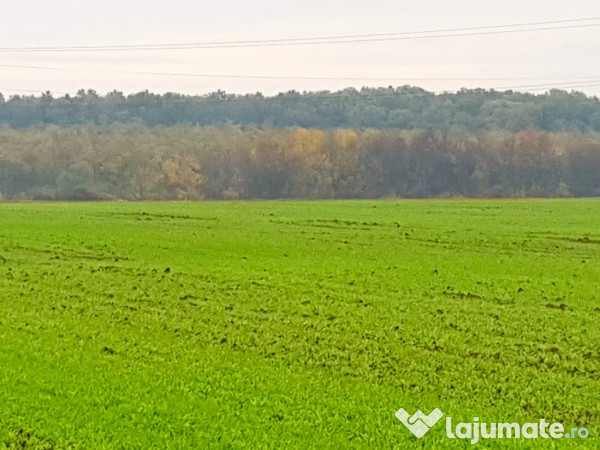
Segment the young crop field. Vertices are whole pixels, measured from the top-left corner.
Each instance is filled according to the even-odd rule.
[[[438,408],[455,422],[552,422],[589,429],[589,439],[490,440],[479,444],[487,448],[600,448],[600,201],[599,200],[506,200],[160,203],[58,203],[0,204],[0,447],[17,448],[420,448],[471,447],[468,440],[447,441],[444,419],[419,440],[393,415],[400,408],[427,413]]]

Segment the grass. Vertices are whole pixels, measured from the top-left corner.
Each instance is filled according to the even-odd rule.
[[[449,443],[441,423],[417,441],[393,415],[401,406],[408,411],[440,409],[455,421],[509,422],[546,421],[590,429],[588,440],[486,441],[483,446],[597,448],[600,429],[600,302],[597,288],[600,277],[600,203],[595,200],[459,201],[389,201],[349,202],[0,204],[0,447],[17,448],[442,448]],[[456,440],[452,445],[469,447],[468,441]]]

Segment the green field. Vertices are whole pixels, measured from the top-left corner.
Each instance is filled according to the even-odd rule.
[[[498,440],[479,443],[485,447],[598,448],[600,428],[600,200],[424,201],[385,201],[333,202],[0,204],[0,447],[29,448],[415,448],[471,447],[466,440],[448,441],[441,422],[419,441],[393,416],[401,406],[408,411],[440,409],[455,421],[510,422],[546,421],[590,429],[587,440]]]

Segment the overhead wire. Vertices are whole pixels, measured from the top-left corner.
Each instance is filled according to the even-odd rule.
[[[135,44],[112,46],[33,47],[10,47],[0,48],[0,52],[53,51],[83,51],[130,50],[143,49],[148,50],[198,48],[208,48],[212,46],[279,45],[305,45],[303,44],[353,42],[423,38],[446,37],[464,35],[496,34],[510,32],[540,31],[551,29],[557,29],[600,26],[600,22],[591,24],[586,22],[600,21],[600,17],[581,18],[539,22],[533,22],[499,25],[404,32],[349,35],[257,40],[217,41],[198,43],[170,44]],[[215,74],[180,72],[167,72],[114,70],[67,67],[11,64],[0,64],[0,67],[36,70],[45,70],[69,72],[87,72],[129,75],[233,79],[297,80],[338,81],[356,81],[403,82],[409,84],[418,81],[480,81],[521,80],[570,80],[557,82],[487,88],[493,90],[530,88],[529,90],[553,89],[559,87],[594,87],[600,79],[594,76],[564,77],[416,77],[385,77],[300,76],[249,74],[245,75],[233,74]],[[32,92],[46,92],[44,91],[28,91]],[[24,92],[26,90],[13,90]]]
[[[426,91],[421,88],[415,87],[411,89],[424,91],[418,92],[397,91],[392,88],[371,88],[367,91],[363,90],[343,91],[330,92],[326,91],[302,93],[291,91],[272,96],[265,96],[253,94],[239,95],[240,94],[215,93],[199,96],[182,96],[177,99],[168,99],[167,103],[163,103],[164,95],[143,92],[124,97],[124,101],[105,103],[109,106],[127,106],[131,107],[205,104],[222,105],[240,102],[279,103],[277,104],[298,102],[313,103],[329,103],[336,100],[352,98],[358,101],[372,99],[383,98],[393,100],[411,100],[434,97],[445,98],[457,97],[463,93],[459,92],[444,92],[438,93]],[[524,86],[507,86],[505,91],[497,90],[493,88],[487,89],[466,89],[467,94],[479,91],[484,94],[505,94],[509,93],[520,96],[527,95],[539,96],[525,92],[512,92]],[[50,104],[31,104],[27,107],[72,107],[77,98],[64,96],[66,97],[53,98]],[[529,91],[550,91],[558,88],[554,85],[538,85],[530,88],[526,85]],[[600,78],[592,84],[582,86],[576,82],[566,86],[562,86],[562,89],[595,86],[600,86]],[[133,98],[140,94],[151,96],[143,101]]]
[[[498,34],[517,33],[582,28],[599,27],[600,23],[582,23],[584,22],[600,22],[600,16],[552,21],[533,22],[485,26],[397,32],[389,33],[361,34],[330,36],[252,40],[235,40],[177,43],[137,44],[74,46],[43,46],[21,47],[0,47],[0,53],[49,52],[127,51],[152,50],[177,50],[227,48],[240,48],[274,46],[318,45],[349,43],[391,41],[489,35]]]
[[[61,71],[70,72],[88,72],[114,74],[130,75],[184,77],[238,79],[294,80],[329,81],[401,81],[405,82],[424,81],[489,81],[510,80],[575,80],[579,81],[588,80],[595,81],[600,79],[600,76],[552,77],[513,76],[507,77],[502,77],[498,76],[492,77],[404,77],[354,76],[350,77],[332,76],[288,76],[268,75],[250,74],[246,75],[228,74],[202,74],[198,73],[174,72],[132,71],[97,69],[90,69],[74,67],[41,66],[30,65],[0,64],[0,67],[36,70]],[[559,84],[571,84],[572,81],[565,83],[556,83]],[[504,87],[500,87],[496,89],[501,89]]]

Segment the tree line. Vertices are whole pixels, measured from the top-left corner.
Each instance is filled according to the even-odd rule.
[[[534,128],[516,132],[505,131],[340,129],[291,127],[285,128],[228,125],[224,126],[207,126],[82,125],[67,127],[0,128],[0,199],[7,200],[179,200],[277,198],[358,198],[459,196],[472,197],[501,197],[600,196],[600,135],[596,133],[550,132]]]
[[[11,127],[88,125],[140,124],[148,126],[207,125],[240,125],[266,127],[343,128],[392,128],[408,130],[425,129],[480,131],[504,130],[516,132],[532,128],[548,131],[600,131],[600,103],[597,97],[589,97],[582,93],[554,90],[538,95],[508,91],[476,89],[470,90],[464,89],[454,93],[435,94],[416,87],[403,87],[348,89],[336,92],[300,92],[292,91],[268,97],[261,94],[239,95],[218,91],[202,96],[188,96],[172,93],[157,95],[147,91],[125,96],[122,92],[114,91],[103,96],[92,90],[81,90],[74,96],[55,97],[49,91],[40,96],[0,96],[0,125]]]

